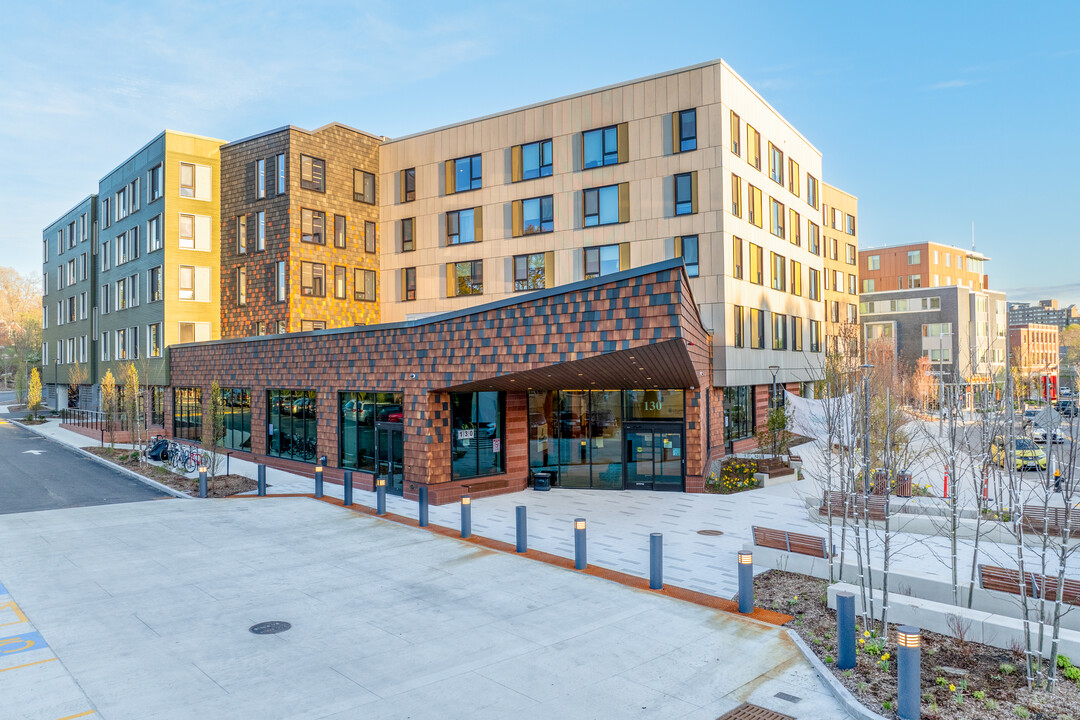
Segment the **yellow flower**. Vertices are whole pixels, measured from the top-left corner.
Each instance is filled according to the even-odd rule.
[[[954,684],[950,684],[949,687],[950,692],[954,692],[956,689],[955,685]]]
[[[860,638],[859,641],[860,644],[865,644],[865,640],[864,638]]]
[[[881,659],[883,660],[887,660],[890,658],[890,654],[888,653],[884,653]]]
[[[796,600],[796,602],[799,598],[797,594],[795,597],[794,595],[794,600]]]
[[[863,635],[865,636],[863,637],[869,638],[871,635],[872,634],[868,631],[864,631]]]

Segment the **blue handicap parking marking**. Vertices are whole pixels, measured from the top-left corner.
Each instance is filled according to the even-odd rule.
[[[27,651],[48,648],[47,644],[38,632],[30,632],[4,638],[0,638],[0,658]]]

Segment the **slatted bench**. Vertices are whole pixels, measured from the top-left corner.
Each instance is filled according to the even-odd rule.
[[[471,483],[463,486],[468,493],[472,494],[490,490],[504,489],[509,487],[509,480],[490,480],[481,482]]]
[[[1024,505],[1022,509],[1022,522],[1024,530],[1037,533],[1042,533],[1045,525],[1051,535],[1061,535],[1065,524],[1066,516],[1066,507],[1046,507],[1039,505]],[[1070,518],[1070,534],[1074,531],[1072,526],[1079,518]]]
[[[829,558],[825,538],[756,526],[751,527],[755,545],[794,553],[823,558]]]
[[[885,496],[872,496],[868,499],[861,493],[852,493],[847,504],[847,518],[862,518],[866,510],[871,520],[885,521]],[[830,491],[823,499],[819,509],[819,516],[843,517],[845,510],[845,494],[841,491]]]
[[[980,588],[1020,595],[1019,570],[985,565],[978,565]],[[1040,598],[1053,602],[1057,600],[1057,578],[1039,575],[1034,573],[1025,573],[1027,597]],[[1071,605],[1080,605],[1080,581],[1066,578],[1063,585],[1062,602]]]

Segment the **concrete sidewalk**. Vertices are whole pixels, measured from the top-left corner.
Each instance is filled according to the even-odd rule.
[[[746,700],[802,719],[848,717],[781,629],[364,515],[302,497],[105,506],[0,517],[0,580],[82,690],[98,716],[109,720],[349,718],[715,718]],[[1,673],[0,717],[57,719],[55,680],[22,668]],[[254,635],[247,628],[269,619],[291,622],[292,629],[278,635]]]

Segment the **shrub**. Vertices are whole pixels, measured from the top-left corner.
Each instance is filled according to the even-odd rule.
[[[885,710],[892,710],[893,708],[893,704],[890,700],[886,700],[882,702],[882,709]]]
[[[831,664],[835,661],[832,655],[825,655],[824,660],[825,664]]]
[[[1016,705],[1014,708],[1014,714],[1018,717],[1022,718],[1026,718],[1030,717],[1030,713],[1028,709],[1024,706]]]
[[[726,459],[722,464],[719,476],[714,473],[709,476],[707,483],[708,489],[712,492],[728,494],[760,487],[760,482],[753,477],[757,470],[757,463],[752,460],[738,457]]]
[[[1069,657],[1061,654],[1057,655],[1057,664],[1056,662],[1058,668],[1067,668],[1072,667],[1072,665]]]
[[[1002,663],[999,667],[999,671],[1004,675],[1010,675],[1015,672],[1016,669],[1015,666],[1009,663]]]
[[[1072,681],[1080,681],[1080,667],[1073,666],[1064,667],[1062,673],[1065,678]]]
[[[973,697],[978,700],[981,700],[985,698],[985,692],[983,691],[974,691],[973,693]]]

